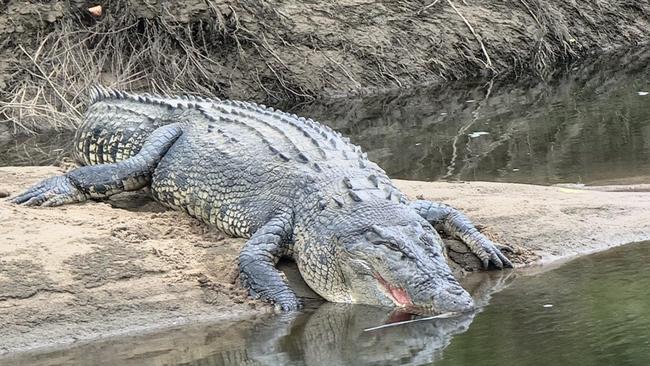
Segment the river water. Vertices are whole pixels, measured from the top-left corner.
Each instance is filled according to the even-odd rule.
[[[650,242],[645,242],[616,249],[578,259],[550,272],[518,279],[506,289],[495,295],[486,310],[478,315],[468,331],[458,336],[444,352],[444,359],[435,365],[563,365],[589,366],[600,365],[650,365],[650,268],[647,264],[650,259]]]
[[[478,312],[457,317],[416,322],[372,330],[367,330],[408,316],[377,308],[315,303],[302,313],[277,316],[259,316],[230,323],[188,326],[135,337],[125,337],[0,359],[0,365],[82,365],[104,364],[127,365],[431,365],[650,365],[650,243],[641,243],[578,259],[546,273],[506,272],[471,276],[466,284],[483,307]],[[320,120],[348,135],[394,178],[425,180],[479,180],[541,184],[568,183],[650,183],[650,52],[635,52],[613,59],[599,60],[577,67],[571,66],[546,81],[538,80],[514,84],[487,80],[477,84],[457,84],[407,91],[398,94],[324,102],[312,105],[285,107],[293,112]],[[0,139],[0,165],[51,164],[69,156],[70,133]]]
[[[569,183],[603,184],[636,181],[636,177],[645,177],[646,183],[650,174],[650,50],[611,59],[600,59],[584,65],[572,66],[547,81],[521,81],[514,85],[506,81],[486,81],[470,84],[453,83],[438,87],[407,91],[400,94],[339,101],[299,108],[297,112],[325,121],[331,126],[349,136],[367,151],[371,159],[377,162],[394,178],[429,181],[436,180],[475,180],[540,184]]]

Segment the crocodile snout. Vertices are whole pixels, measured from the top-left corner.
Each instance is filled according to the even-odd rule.
[[[440,290],[438,295],[434,297],[434,301],[435,307],[438,312],[466,312],[474,309],[474,302],[468,292],[458,285],[453,285]]]

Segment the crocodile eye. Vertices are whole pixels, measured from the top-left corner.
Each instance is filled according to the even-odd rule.
[[[396,251],[401,252],[400,246],[395,243],[388,241],[384,241],[386,242],[382,242],[382,244],[392,251]]]

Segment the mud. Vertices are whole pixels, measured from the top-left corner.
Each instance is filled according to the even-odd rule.
[[[236,281],[236,255],[245,241],[228,237],[178,212],[166,211],[143,193],[119,195],[106,202],[91,202],[48,209],[21,207],[0,200],[0,322],[0,354],[200,321],[216,321],[273,312],[270,306],[248,298]],[[650,194],[641,192],[607,192],[514,184],[488,183],[433,183],[397,181],[397,185],[413,198],[420,197],[449,203],[464,211],[481,226],[484,233],[513,248],[508,254],[519,267],[549,262],[632,242],[650,239]],[[63,172],[56,167],[0,167],[0,190],[13,195],[40,179]],[[474,269],[478,264],[460,243],[450,242],[449,258],[461,262],[455,270]],[[286,274],[303,297],[316,298],[301,282],[294,266],[284,265]]]

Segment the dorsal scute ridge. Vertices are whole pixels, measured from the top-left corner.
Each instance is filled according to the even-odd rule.
[[[224,101],[226,105],[236,107],[228,111],[224,108],[215,107],[221,112],[243,117],[262,123],[278,131],[281,131],[280,127],[276,126],[255,116],[258,115],[270,116],[274,119],[290,125],[299,131],[305,137],[306,137],[315,148],[315,152],[320,155],[323,159],[327,159],[327,154],[322,147],[320,142],[308,130],[309,126],[306,122],[305,118],[274,110],[273,108],[248,102],[236,101]],[[305,162],[308,161],[299,155],[297,161]],[[292,141],[292,144],[299,154],[305,156],[300,151]],[[312,127],[315,131],[313,132],[318,132],[318,128]],[[288,138],[285,133],[285,138]]]
[[[90,87],[89,94],[90,95],[89,104],[93,104],[97,102],[109,99],[130,100],[143,103],[142,102],[161,105],[166,104],[172,106],[171,100],[181,100],[191,102],[206,103],[211,102],[215,103],[222,102],[222,100],[218,98],[207,98],[188,94],[176,95],[168,95],[158,96],[147,93],[136,94],[96,84]],[[170,100],[170,102],[165,101],[165,99]]]
[[[209,102],[210,107],[223,113],[235,116],[247,116],[246,111],[259,113],[290,124],[302,132],[316,148],[319,154],[325,157],[323,146],[308,130],[319,135],[334,149],[343,151],[347,150],[357,155],[362,159],[368,158],[357,145],[353,144],[339,132],[317,122],[312,119],[299,116],[294,113],[287,113],[262,104],[232,100],[223,100],[216,98],[207,98],[186,94],[175,96],[160,96],[147,93],[135,94],[99,85],[92,85],[89,90],[90,98],[90,104],[105,100],[129,100],[134,102],[161,106],[171,110],[176,108],[181,109],[203,108]],[[348,155],[344,153],[346,160]],[[203,114],[207,111],[203,109]]]
[[[312,119],[299,116],[294,113],[290,113],[275,109],[265,105],[252,102],[233,100],[217,100],[218,104],[224,103],[224,104],[249,111],[272,116],[301,130],[301,132],[313,142],[317,140],[306,131],[304,127],[310,128],[314,130],[322,136],[326,138],[331,137],[336,137],[343,142],[342,148],[346,147],[357,154],[361,154],[361,150],[358,146],[351,143],[349,138],[343,136],[340,132],[336,131],[325,125],[318,123]],[[235,115],[246,116],[241,111],[237,111],[234,107],[230,112]],[[318,149],[322,149],[321,145],[317,145]]]

